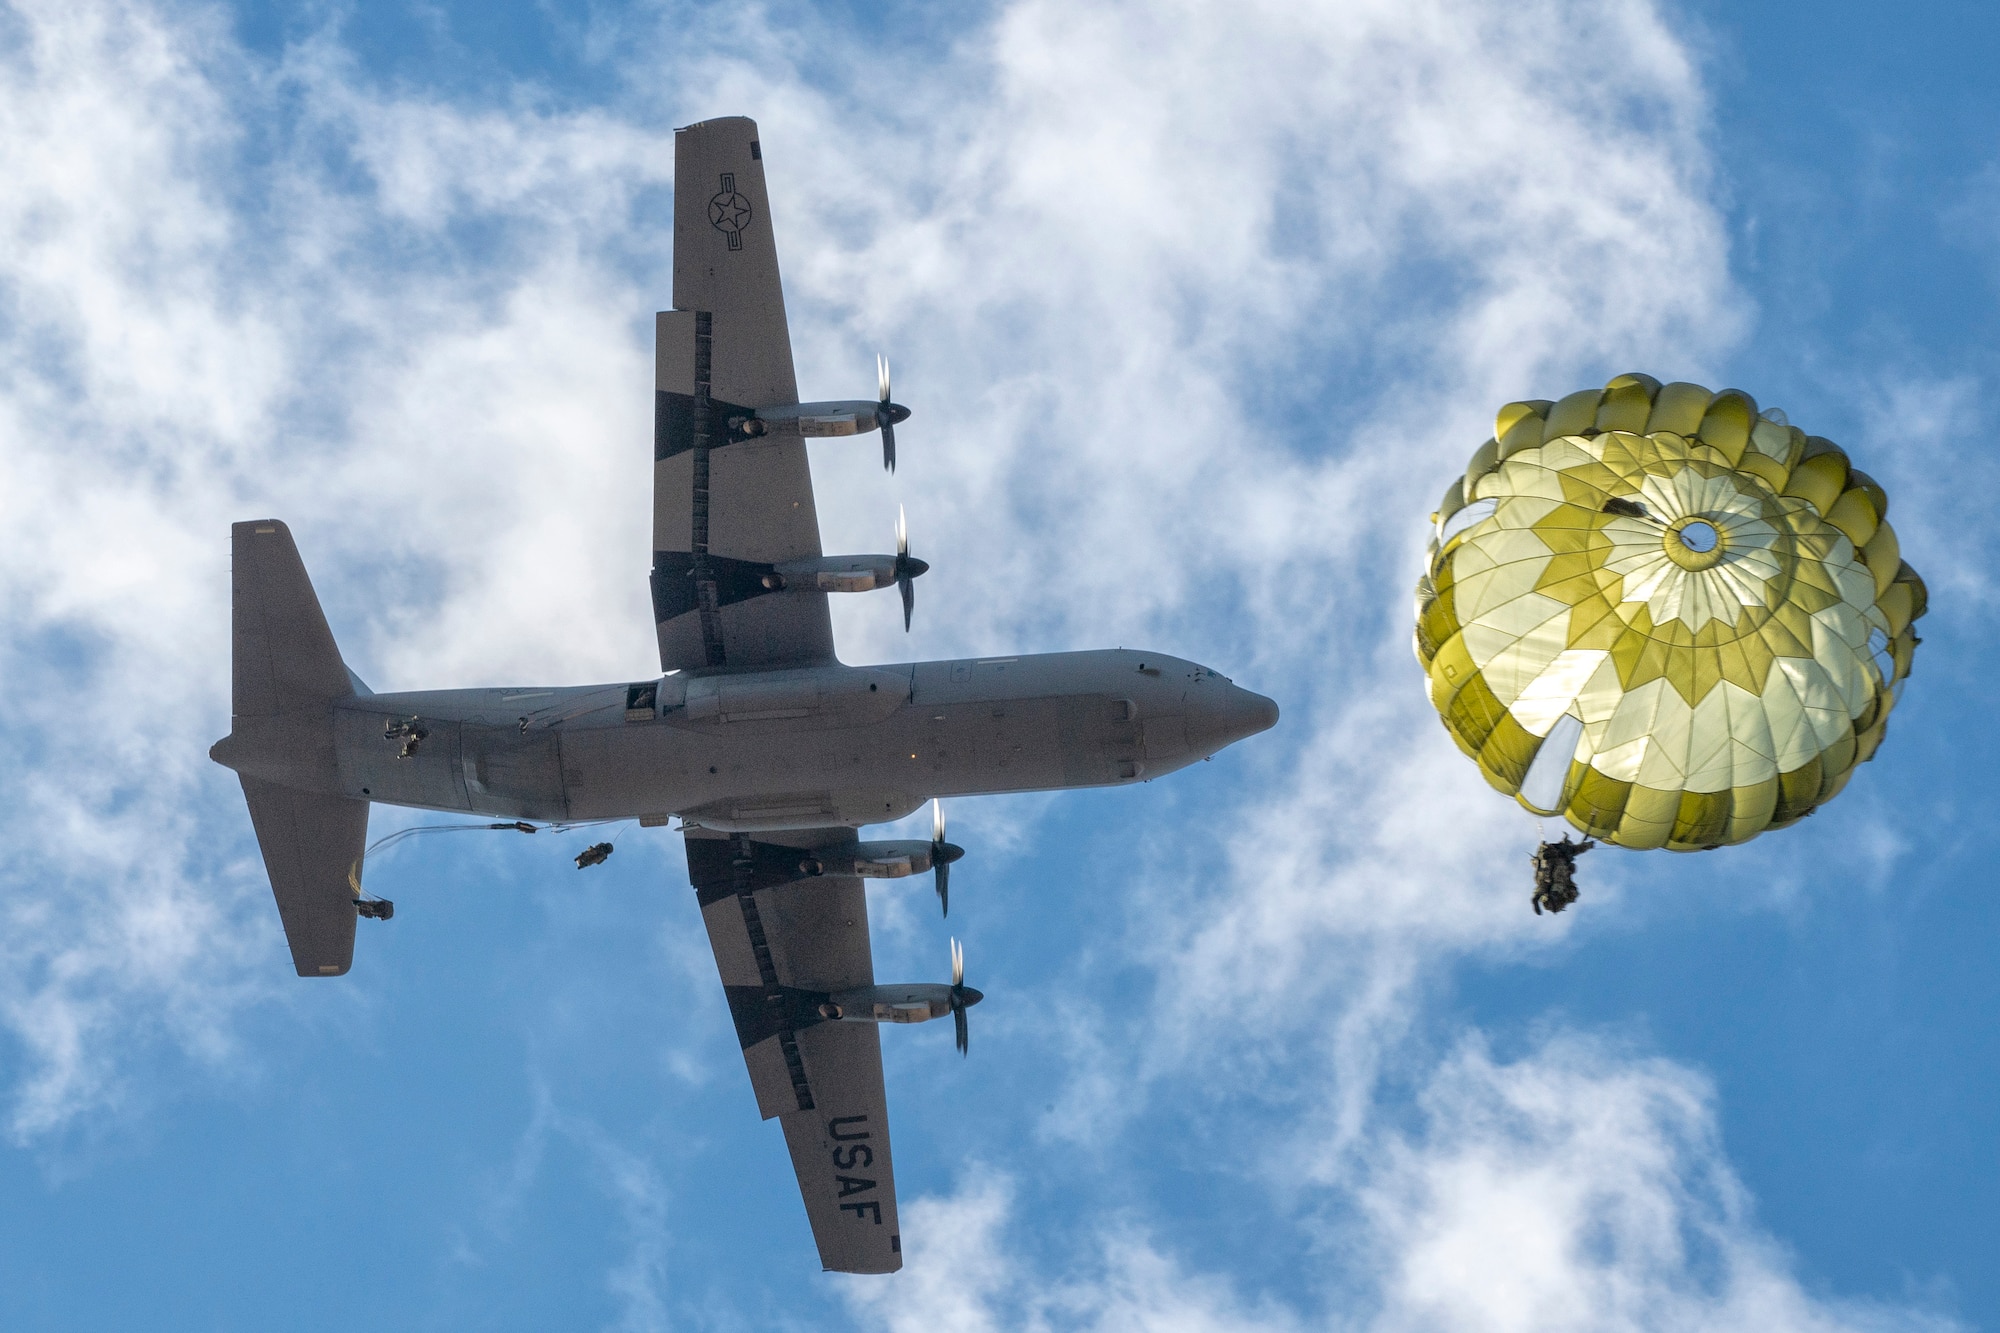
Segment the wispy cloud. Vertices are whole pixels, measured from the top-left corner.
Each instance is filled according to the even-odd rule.
[[[227,729],[227,522],[252,512],[292,517],[350,659],[382,685],[440,670],[465,681],[643,670],[652,652],[640,581],[623,575],[644,563],[644,504],[606,505],[605,496],[638,493],[622,443],[645,438],[643,398],[620,390],[646,373],[620,265],[634,195],[663,183],[670,136],[602,118],[468,113],[370,92],[333,46],[309,42],[274,67],[256,65],[206,12],[115,5],[21,7],[18,40],[0,53],[0,163],[12,183],[0,205],[6,382],[0,386],[0,601],[10,613],[0,666],[18,702],[5,727],[10,932],[0,948],[0,1007],[27,1060],[11,1125],[30,1138],[128,1094],[117,1067],[141,1033],[205,1060],[228,1046],[234,1008],[279,993],[261,866],[236,814],[234,784],[205,761],[206,744]]]
[[[1475,1035],[1439,1062],[1418,1092],[1416,1124],[1379,1134],[1366,1161],[1347,1161],[1298,1194],[1293,1228],[1329,1222],[1319,1271],[1305,1309],[1245,1293],[1195,1259],[1172,1252],[1129,1218],[1101,1218],[1054,1257],[1030,1241],[1031,1223],[1017,1215],[1007,1177],[970,1170],[955,1193],[910,1205],[911,1276],[894,1284],[854,1280],[847,1291],[860,1312],[892,1329],[1169,1330],[1338,1328],[1380,1330],[1589,1330],[1732,1329],[1827,1333],[1837,1330],[1948,1330],[1958,1324],[1906,1308],[1825,1298],[1800,1283],[1784,1250],[1757,1227],[1751,1204],[1722,1151],[1708,1085],[1683,1067],[1573,1037],[1558,1037],[1513,1062],[1497,1061]]]
[[[1807,1297],[1754,1220],[1716,1144],[1709,1094],[1687,1070],[1562,1040],[1506,1065],[1468,1039],[1440,1063],[1411,1041],[1432,984],[1459,958],[1547,957],[1563,936],[1528,917],[1511,853],[1531,838],[1448,746],[1424,704],[1402,621],[1426,510],[1509,397],[1559,394],[1631,367],[1698,376],[1747,318],[1707,189],[1706,103],[1695,64],[1647,3],[1007,4],[886,90],[861,44],[800,12],[715,11],[587,34],[623,90],[576,112],[525,95],[477,104],[376,85],[330,35],[254,58],[207,12],[129,4],[23,6],[0,59],[0,584],[6,832],[0,1014],[20,1056],[9,1126],[18,1142],[45,1144],[234,1058],[244,1006],[294,995],[237,795],[202,752],[226,727],[227,521],[263,512],[291,519],[349,657],[378,686],[619,677],[650,667],[645,595],[647,310],[665,300],[671,124],[744,109],[762,121],[805,391],[865,393],[872,353],[888,350],[917,413],[897,483],[933,572],[910,640],[885,602],[837,609],[848,659],[1127,641],[1201,656],[1282,699],[1287,723],[1244,759],[1249,787],[1105,892],[1130,903],[1128,936],[1096,943],[1147,978],[1135,1000],[1070,1006],[1045,1034],[1072,1090],[1041,1131],[1075,1142],[1110,1135],[1170,1081],[1231,1130],[1230,1170],[1319,1143],[1301,1207],[1272,1185],[1269,1226],[1352,1228],[1356,1244],[1316,1282],[1362,1292],[1382,1326],[1857,1325],[1860,1315]],[[910,1200],[911,1268],[893,1284],[852,1287],[857,1310],[900,1327],[1275,1327],[1354,1320],[1285,1304],[1179,1258],[1156,1216],[1105,1211],[1066,1224],[1084,1259],[1051,1268],[1015,1248],[1007,1162],[947,1198]],[[635,1327],[660,1322],[665,1197],[642,1152],[579,1128],[633,1237],[616,1279]],[[816,478],[830,549],[878,549],[895,509],[877,473],[828,448]],[[1425,1097],[1389,1107],[1380,1069],[1414,1065]],[[1049,963],[1052,983],[1082,977],[1081,945]]]

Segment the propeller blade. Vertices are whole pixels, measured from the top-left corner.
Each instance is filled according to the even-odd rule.
[[[950,861],[945,840],[946,824],[940,800],[933,798],[933,818],[932,861],[937,895],[940,899],[943,916],[948,918],[949,902],[948,878]]]
[[[982,1001],[983,995],[978,991],[964,986],[964,961],[962,944],[954,937],[951,941],[953,978],[949,993],[949,1003],[954,1019],[957,1046],[962,1056],[968,1053],[969,1037],[967,1011],[971,1005]]]
[[[893,473],[895,469],[896,458],[894,431],[895,416],[892,410],[890,370],[887,358],[878,354],[878,376],[879,396],[876,416],[883,440],[883,455],[885,469]]]
[[[906,634],[910,630],[913,616],[914,600],[913,578],[929,568],[924,562],[912,560],[908,554],[908,538],[905,511],[900,504],[896,531],[897,541],[897,554],[895,564],[896,580],[904,611]]]

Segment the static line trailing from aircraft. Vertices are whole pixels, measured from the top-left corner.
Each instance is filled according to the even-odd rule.
[[[239,774],[298,974],[337,977],[351,966],[358,914],[388,919],[391,907],[360,889],[371,803],[478,814],[517,828],[636,819],[647,826],[682,820],[689,870],[761,1115],[780,1120],[823,1266],[845,1272],[895,1272],[902,1260],[878,1026],[952,1016],[961,1052],[978,992],[964,985],[963,951],[952,941],[952,984],[876,985],[862,880],[930,874],[948,913],[948,867],[964,853],[947,841],[941,805],[929,841],[860,841],[859,826],[897,820],[942,797],[1128,784],[1173,771],[1276,724],[1277,705],[1208,668],[1163,654],[1107,650],[848,668],[834,655],[827,594],[898,587],[907,628],[924,562],[911,557],[900,515],[896,555],[824,556],[804,440],[881,432],[885,468],[895,468],[894,428],[910,411],[891,400],[888,363],[879,361],[876,400],[799,402],[756,124],[733,117],[677,131],[673,309],[657,315],[652,592],[663,676],[597,685],[372,693],[343,662],[286,525],[272,519],[234,524],[232,730],[210,754]],[[577,857],[579,867],[602,862],[612,848],[600,842]]]

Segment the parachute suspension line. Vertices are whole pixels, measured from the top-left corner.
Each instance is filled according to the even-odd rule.
[[[513,830],[525,833],[534,833],[540,831],[538,826],[524,821],[512,822],[436,824],[409,826],[386,835],[376,840],[365,849],[363,859],[417,835],[436,832],[448,832]]]
[[[1573,879],[1569,881],[1567,895],[1553,892],[1556,867],[1549,849],[1562,846],[1556,839],[1556,831],[1551,827],[1552,821],[1563,825],[1559,836],[1564,843],[1569,840],[1569,829],[1559,816],[1544,815],[1520,805],[1519,810],[1533,828],[1536,844],[1529,856],[1533,873],[1533,888],[1530,901],[1536,915],[1542,915],[1544,911],[1559,912],[1575,900]]]
[[[514,822],[437,824],[410,826],[390,833],[368,845],[361,856],[350,865],[348,880],[357,907],[364,916],[386,919],[393,913],[393,904],[363,889],[360,882],[361,869],[369,857],[419,834],[433,832],[512,830],[528,833],[538,832],[537,826],[524,821]]]
[[[470,822],[415,825],[394,831],[374,841],[350,867],[348,881],[358,904],[374,905],[387,902],[361,888],[360,881],[361,870],[368,858],[421,834],[482,831],[514,831],[526,834],[542,832],[560,832],[627,821],[620,817],[589,820],[561,821],[538,824],[526,821]],[[600,855],[592,864],[605,859]]]

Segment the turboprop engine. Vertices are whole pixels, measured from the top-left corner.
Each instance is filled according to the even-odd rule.
[[[865,592],[890,586],[898,580],[898,558],[889,554],[827,557],[786,562],[774,565],[771,574],[765,576],[764,586],[771,589],[794,588],[827,592]],[[928,571],[928,563],[912,560],[912,576]]]
[[[952,984],[921,983],[856,988],[831,994],[817,1006],[821,1018],[834,1021],[918,1023],[950,1015],[955,1019],[956,1043],[962,1055],[968,1051],[969,1037],[966,1010],[983,1000],[983,993],[964,984],[963,948],[955,938],[951,943],[953,975]]]
[[[800,435],[813,438],[842,437],[865,433],[879,428],[878,402],[866,400],[830,400],[825,401],[756,408],[754,416],[743,418],[738,428],[740,433],[753,437],[767,433],[772,425],[791,425]],[[899,421],[908,418],[908,409],[898,404],[891,406],[902,415],[891,418]]]
[[[883,435],[884,467],[893,473],[895,466],[894,426],[910,417],[910,409],[891,400],[890,374],[886,358],[878,357],[878,400],[836,400],[768,406],[733,411],[727,422],[730,435],[741,440],[761,437],[786,428],[808,438],[847,437],[880,429]]]
[[[962,857],[963,849],[946,843],[941,854],[935,843],[917,840],[877,840],[855,844],[851,856],[844,853],[811,854],[802,859],[801,868],[808,878],[824,874],[850,874],[865,878],[897,879],[927,872],[939,864],[947,864]]]
[[[964,849],[945,840],[946,825],[940,802],[933,800],[933,839],[927,842],[914,840],[883,840],[855,843],[852,848],[826,853],[809,853],[800,861],[800,874],[809,877],[827,873],[850,874],[865,878],[900,878],[935,870],[937,891],[944,915],[948,916],[949,888],[949,866],[964,856]]]
[[[933,838],[929,840],[882,840],[840,843],[810,849],[748,839],[736,843],[689,842],[691,857],[716,856],[715,874],[750,890],[776,888],[827,875],[851,875],[865,878],[898,879],[933,871],[940,900],[948,915],[949,866],[964,857],[964,849],[947,841],[941,802],[933,801]]]
[[[762,588],[772,591],[795,587],[826,592],[864,592],[895,585],[903,603],[906,633],[910,627],[914,604],[913,580],[929,571],[928,563],[909,554],[907,526],[903,509],[899,505],[896,554],[824,557],[773,564],[760,580]]]

